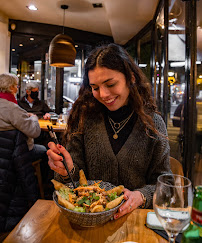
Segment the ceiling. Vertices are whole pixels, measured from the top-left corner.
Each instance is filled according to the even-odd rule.
[[[158,0],[0,0],[0,11],[11,19],[35,22],[63,26],[63,19],[64,11],[59,7],[63,4],[70,6],[65,12],[65,18],[64,25],[71,28],[105,35],[113,37],[115,43],[123,45],[133,37],[153,18],[158,2]],[[26,8],[29,4],[33,4],[39,9],[36,11],[31,11]],[[92,3],[102,3],[103,7],[101,8],[93,8]]]

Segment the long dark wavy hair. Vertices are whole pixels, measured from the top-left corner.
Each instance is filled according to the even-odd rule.
[[[109,44],[97,48],[92,51],[89,56],[85,65],[85,71],[82,85],[79,92],[79,96],[75,102],[73,106],[69,116],[67,129],[64,138],[65,144],[70,140],[71,136],[77,133],[83,133],[85,119],[91,114],[95,114],[97,117],[101,113],[103,105],[95,99],[92,93],[92,89],[89,84],[89,80],[88,73],[96,67],[103,67],[120,72],[125,76],[127,85],[130,91],[129,94],[129,100],[130,104],[133,108],[140,118],[145,128],[146,134],[150,136],[148,131],[152,131],[157,134],[151,114],[154,112],[158,113],[156,106],[151,95],[151,88],[149,83],[146,77],[142,72],[140,68],[135,64],[133,60],[130,56],[125,49],[118,45],[114,44]],[[135,77],[135,83],[133,77]]]

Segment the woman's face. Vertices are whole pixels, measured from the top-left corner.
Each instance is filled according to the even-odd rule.
[[[10,87],[10,89],[11,93],[15,96],[18,90],[18,83],[15,84]]]
[[[93,96],[101,103],[107,107],[110,111],[114,111],[127,104],[128,102],[129,93],[129,89],[126,83],[126,81],[125,77],[121,72],[113,70],[103,67],[97,67],[93,70],[90,70],[88,74],[89,79],[89,83],[92,89]]]

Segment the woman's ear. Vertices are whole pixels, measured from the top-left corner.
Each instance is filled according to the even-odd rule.
[[[134,74],[132,73],[131,77],[132,75],[131,81],[133,85],[135,84],[136,80]]]

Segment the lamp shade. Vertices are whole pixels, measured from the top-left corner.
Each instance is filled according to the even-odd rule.
[[[75,47],[74,42],[71,37],[68,36],[63,34],[57,34],[52,40],[49,47],[49,62],[51,66],[63,68],[61,67],[68,67],[73,66],[75,65],[76,51]]]

